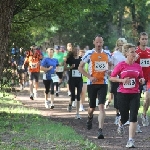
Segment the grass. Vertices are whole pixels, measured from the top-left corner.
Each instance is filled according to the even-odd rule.
[[[92,143],[76,133],[71,127],[65,126],[60,123],[51,121],[50,118],[44,117],[40,115],[38,110],[34,109],[25,108],[21,103],[15,100],[13,100],[13,96],[11,95],[7,95],[6,97],[2,97],[2,94],[0,94],[1,98],[0,99],[0,149],[5,150],[59,150],[71,150],[69,149],[78,150],[100,150],[101,148]]]

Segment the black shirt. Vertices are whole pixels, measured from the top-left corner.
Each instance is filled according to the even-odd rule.
[[[79,65],[81,60],[81,57],[80,57],[77,59],[76,59],[73,57],[69,57],[68,59],[67,57],[66,63],[69,64],[70,68],[73,64],[75,64],[75,67],[71,69],[70,69],[69,74],[69,78],[81,78],[82,80],[82,75],[78,70]]]

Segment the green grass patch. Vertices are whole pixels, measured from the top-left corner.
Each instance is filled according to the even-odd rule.
[[[51,150],[71,150],[69,149],[78,150],[100,150],[101,148],[92,143],[75,132],[71,127],[65,126],[60,123],[51,121],[50,118],[44,117],[40,115],[39,114],[38,110],[34,109],[31,109],[23,107],[21,103],[17,101],[12,99],[13,95],[7,95],[9,96],[0,99],[0,149],[7,150],[40,150],[44,149]]]

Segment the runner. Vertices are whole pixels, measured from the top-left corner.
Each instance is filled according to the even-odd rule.
[[[67,45],[67,50],[64,54],[64,64],[66,62],[68,53],[72,51],[72,45],[73,44],[69,43]],[[65,72],[67,79],[67,84],[68,96],[71,96],[71,93],[69,87],[69,75],[70,71],[69,70]]]
[[[30,88],[30,99],[33,100],[37,97],[37,92],[39,79],[40,71],[40,62],[42,58],[42,55],[37,51],[36,50],[35,46],[31,46],[31,49],[26,53],[26,57],[24,63],[25,66],[29,66],[29,74],[30,86],[29,84]],[[33,93],[33,81],[35,78],[35,84],[34,86],[35,90]]]
[[[140,106],[139,83],[139,81],[142,85],[145,81],[143,77],[143,73],[142,69],[140,65],[134,62],[136,57],[135,46],[131,44],[127,44],[126,47],[128,47],[126,52],[125,50],[125,54],[127,58],[126,60],[121,62],[116,66],[111,74],[111,76],[110,80],[113,82],[119,82],[119,86],[117,96],[118,106],[121,116],[121,118],[118,124],[118,133],[122,135],[124,132],[124,125],[128,120],[129,119],[130,120],[129,131],[129,139],[127,143],[126,147],[131,148],[135,148],[134,141],[133,137],[134,138],[137,125],[137,118],[139,106]],[[129,115],[129,110],[130,112],[130,118]],[[120,78],[116,77],[119,76]]]
[[[82,89],[83,84],[82,77],[81,73],[78,71],[78,67],[80,63],[81,59],[81,57],[79,57],[79,49],[76,47],[75,47],[72,52],[68,53],[68,56],[66,62],[65,68],[66,70],[70,70],[69,77],[69,88],[71,92],[71,97],[68,108],[67,109],[70,113],[72,109],[72,102],[75,101],[75,88],[77,88],[77,97],[76,112],[75,119],[81,119],[80,115],[79,114],[80,98],[80,96]],[[66,66],[69,65],[69,67]]]
[[[63,75],[64,69],[64,59],[63,61],[64,54],[65,53],[61,52],[59,48],[56,48],[54,53],[53,58],[57,59],[59,63],[59,65],[56,70],[56,74],[57,74],[59,78],[59,82],[57,82],[55,83],[56,87],[56,96],[59,96],[60,86],[62,82]]]
[[[87,129],[92,129],[93,112],[94,112],[96,105],[96,99],[98,96],[99,104],[99,110],[100,112],[98,117],[99,125],[98,135],[98,139],[104,139],[104,136],[102,131],[104,123],[105,115],[104,105],[106,98],[108,86],[108,76],[107,72],[108,68],[108,63],[111,61],[109,56],[106,54],[102,48],[104,43],[103,39],[101,35],[97,35],[94,40],[93,43],[95,46],[95,48],[86,52],[87,53],[83,56],[82,61],[79,66],[79,70],[84,76],[88,77],[87,85],[88,85],[87,89],[88,91],[89,103],[88,116],[87,125]],[[88,74],[84,69],[84,67],[87,62],[88,64]]]
[[[87,79],[88,79],[86,76],[82,76],[83,84],[81,95],[80,106],[79,111],[85,111],[83,104],[84,104],[87,90]],[[85,50],[80,50],[79,56],[82,57],[85,55]],[[86,62],[84,70],[85,68],[86,72],[88,69],[88,62],[87,64]]]
[[[46,108],[50,108],[53,109],[54,107],[54,83],[55,77],[58,78],[56,74],[55,75],[56,66],[58,66],[58,60],[54,58],[53,59],[54,49],[50,48],[48,48],[47,51],[49,57],[45,58],[42,60],[40,69],[43,71],[44,71],[43,76],[43,83],[45,86],[45,106]],[[50,95],[51,99],[51,105],[50,102],[48,100],[48,94],[50,90],[51,89]],[[58,79],[57,80],[58,82]]]
[[[25,55],[23,51],[23,48],[20,48],[17,58],[16,62],[17,60],[17,71],[19,76],[20,90],[23,90],[25,85],[25,71],[24,67],[23,63],[24,65]]]
[[[123,44],[127,43],[126,39],[124,38],[120,38],[116,41],[116,45],[114,53],[113,52],[111,59],[112,57],[112,71],[114,67],[120,62],[125,60],[126,59],[123,53],[122,52],[122,48]],[[120,115],[117,103],[117,90],[119,86],[119,83],[115,82],[111,82],[110,80],[110,93],[113,94],[114,100],[114,107],[116,110],[116,115],[114,124],[118,125],[116,124],[118,124],[118,120],[120,119]],[[105,103],[108,105],[110,102]]]
[[[141,34],[140,32],[139,42],[139,46],[138,46],[136,51],[137,55],[137,61],[136,61],[142,68],[144,77],[146,81],[144,87],[143,85],[143,90],[145,93],[145,98],[143,104],[143,114],[141,114],[142,122],[143,126],[148,126],[149,124],[149,122],[147,114],[146,114],[148,110],[150,103],[150,85],[149,87],[150,79],[150,48],[147,47],[148,41],[148,34],[146,32],[142,32]]]

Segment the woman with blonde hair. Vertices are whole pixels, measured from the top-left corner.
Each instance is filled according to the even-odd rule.
[[[145,82],[143,75],[143,72],[141,67],[139,64],[135,63],[136,54],[135,50],[136,52],[135,46],[129,43],[130,44],[124,45],[124,47],[123,52],[126,57],[126,59],[116,65],[112,73],[111,74],[110,81],[119,83],[119,86],[117,90],[117,99],[118,107],[121,117],[118,122],[118,134],[123,135],[124,133],[124,124],[129,120],[130,120],[129,129],[129,139],[127,143],[126,147],[130,148],[134,148],[135,147],[134,143],[134,139],[133,139],[135,135],[137,124],[137,118],[140,101],[139,90],[139,83],[142,84]],[[129,110],[130,112],[130,118],[129,115]]]
[[[58,81],[59,80],[58,76],[56,74],[56,66],[60,65],[58,64],[58,60],[54,58],[53,59],[54,49],[52,48],[48,48],[47,50],[48,56],[49,57],[45,58],[42,60],[40,69],[43,71],[44,71],[43,76],[43,83],[45,86],[45,106],[46,108],[50,108],[53,109],[54,107],[54,82],[56,82],[56,77]],[[48,102],[48,93],[50,92],[51,101],[51,105],[50,102],[49,100]]]
[[[123,44],[126,44],[127,42],[128,41],[124,38],[120,38],[116,41],[116,45],[114,53],[113,53],[111,58],[112,60],[112,71],[113,69],[116,65],[122,61],[126,60],[125,59],[125,57],[122,52],[122,48]],[[120,117],[120,115],[117,103],[117,91],[119,84],[120,83],[114,82],[110,82],[110,94],[112,95],[108,97],[110,98],[108,99],[112,99],[113,97],[114,101],[114,107],[116,110],[116,115],[114,124],[116,124],[117,126],[118,122],[118,121]],[[109,101],[109,102],[107,101],[106,100],[106,105],[108,102],[109,105],[110,101],[110,100]]]

